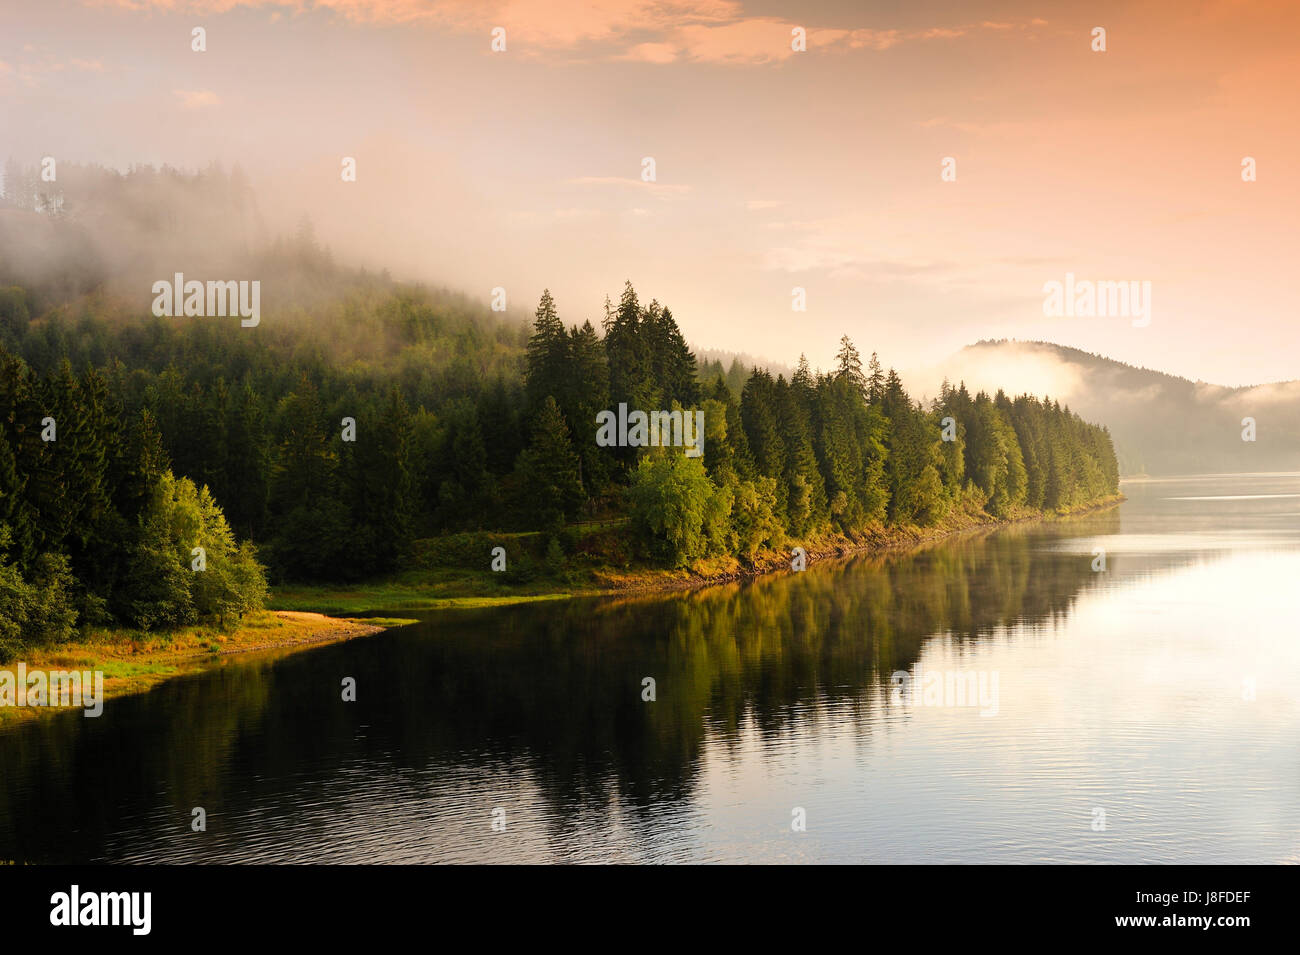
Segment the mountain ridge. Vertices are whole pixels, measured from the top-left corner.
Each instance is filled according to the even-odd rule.
[[[1293,380],[1242,386],[1220,385],[1134,365],[1069,346],[1049,342],[985,339],[961,349],[938,369],[953,382],[965,381],[969,387],[1004,387],[1039,395],[1049,394],[1085,418],[1107,426],[1114,439],[1124,476],[1300,470],[1300,381]]]

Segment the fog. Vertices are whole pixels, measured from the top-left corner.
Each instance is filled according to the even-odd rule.
[[[60,163],[55,184],[42,179],[40,167],[8,163],[0,215],[0,284],[22,284],[31,291],[33,313],[94,294],[100,313],[146,314],[151,308],[153,283],[183,273],[188,280],[261,280],[264,309],[298,311],[344,293],[366,269],[387,279],[418,279],[452,287],[463,306],[495,321],[527,322],[540,292],[511,285],[506,314],[487,312],[492,255],[475,253],[484,263],[479,279],[446,280],[456,270],[444,266],[478,241],[491,245],[492,213],[468,191],[447,199],[436,216],[405,198],[427,180],[429,168],[392,165],[356,191],[340,190],[332,202],[321,198],[326,169],[293,178],[294,188],[259,190],[246,170],[212,165],[197,171],[138,166],[122,172],[94,165]],[[997,341],[968,346],[937,365],[899,369],[911,394],[922,401],[933,399],[944,379],[978,390],[1050,397],[1112,430],[1124,474],[1300,469],[1300,382],[1265,383],[1237,388],[1191,381],[1063,346],[1039,342]],[[700,349],[701,358],[743,361],[787,374],[812,343],[792,328],[788,354],[776,355]],[[602,319],[605,294],[617,299],[623,280],[614,278],[595,301],[560,299],[560,317],[569,324]],[[860,334],[855,340],[865,362],[877,344]],[[637,282],[641,298],[665,300],[659,289]],[[454,178],[441,183],[456,194]],[[886,368],[896,362],[882,351]]]
[[[1170,474],[1300,469],[1300,380],[1234,388],[1203,382],[1196,382],[1047,342],[981,342],[962,350],[937,367],[911,373],[909,380],[965,381],[967,388],[1051,396],[1088,419],[1108,426],[1115,440],[1123,474]]]

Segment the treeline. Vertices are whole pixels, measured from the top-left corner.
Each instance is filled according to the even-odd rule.
[[[716,369],[711,381],[697,382],[694,362],[668,309],[655,303],[642,307],[629,283],[616,310],[607,309],[603,350],[590,323],[565,335],[549,293],[543,295],[530,341],[526,374],[529,412],[549,464],[538,471],[554,479],[531,488],[532,501],[572,519],[583,502],[573,486],[578,475],[586,501],[597,501],[626,483],[628,510],[635,532],[652,556],[677,565],[724,552],[751,558],[761,551],[830,532],[853,536],[884,525],[936,525],[956,509],[1004,518],[1026,511],[1063,511],[1118,492],[1118,468],[1108,433],[1047,399],[978,394],[946,384],[928,409],[910,398],[895,370],[884,371],[874,353],[865,369],[856,346],[844,336],[833,372],[814,375],[803,358],[789,380],[755,369],[738,393]],[[623,403],[645,411],[702,405],[707,422],[703,458],[693,458],[674,448],[624,449],[613,455],[594,444],[594,412]]]
[[[629,284],[604,338],[611,405],[625,400],[633,409],[687,407],[698,394],[706,414],[705,454],[700,460],[665,447],[622,455],[624,475],[584,472],[589,499],[601,497],[603,480],[628,483],[629,514],[635,532],[652,555],[677,566],[720,553],[752,557],[760,551],[833,531],[851,537],[884,525],[936,525],[956,508],[1006,518],[1024,511],[1063,511],[1117,493],[1119,474],[1109,434],[1049,400],[970,393],[947,385],[929,409],[910,398],[895,371],[885,372],[874,354],[866,367],[849,337],[842,338],[835,371],[813,375],[804,359],[789,380],[756,369],[738,395],[722,376],[697,388],[675,388],[676,329],[666,308],[640,308]],[[530,402],[540,421],[555,417],[549,403],[542,404],[543,382],[592,381],[590,365],[578,366],[578,352],[547,351],[535,346],[529,352]],[[578,462],[591,445],[591,408],[559,399],[559,410],[576,425],[568,428]],[[548,295],[534,325],[533,343],[559,341]],[[550,473],[565,473],[557,459]],[[539,500],[550,491],[533,489]]]
[[[5,406],[6,442],[29,456],[14,464],[19,497],[39,489],[28,478],[67,460],[32,438],[59,390],[96,394],[96,416],[66,410],[112,459],[157,436],[157,468],[188,479],[218,502],[237,540],[254,543],[273,580],[350,581],[399,569],[412,539],[465,530],[543,530],[553,534],[574,519],[629,516],[635,540],[648,556],[675,565],[723,552],[747,557],[828,531],[855,536],[886,525],[939,524],[955,509],[1007,517],[1026,509],[1062,510],[1115,492],[1118,474],[1107,434],[1054,403],[948,388],[925,409],[872,357],[867,367],[846,337],[834,371],[814,375],[803,361],[791,377],[699,367],[668,307],[641,304],[630,283],[598,323],[566,326],[547,292],[528,327],[504,322],[461,297],[405,287],[375,276],[351,283],[347,295],[307,312],[269,312],[255,332],[221,319],[138,319],[95,299],[30,316],[22,289],[0,290],[0,344],[11,353],[5,373],[27,397]],[[124,570],[102,583],[107,566],[86,549],[111,540],[107,524],[74,520],[75,532],[34,534],[6,509],[2,519],[15,528],[8,552],[26,580],[35,580],[42,555],[66,556],[84,607],[137,623]],[[702,458],[687,457],[680,448],[598,447],[595,414],[622,404],[645,411],[702,408],[706,422]],[[90,483],[112,499],[141,481],[125,479],[120,461]],[[116,501],[110,511],[130,528],[141,524],[141,506]],[[34,500],[31,512],[50,522],[63,510]],[[57,480],[78,489],[84,478],[64,471]]]

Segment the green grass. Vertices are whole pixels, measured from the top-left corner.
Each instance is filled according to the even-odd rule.
[[[392,628],[410,625],[420,622],[416,619],[412,618],[404,618],[377,616],[368,616],[363,618],[357,618],[361,622],[386,628]]]
[[[449,584],[439,573],[419,574],[432,579],[412,582],[409,574],[398,580],[383,580],[344,587],[275,587],[268,601],[269,609],[318,612],[332,616],[438,609],[493,607],[540,601],[566,599],[574,595],[571,591],[522,592],[486,581],[475,584],[459,581]],[[390,626],[401,624],[366,617],[364,622]],[[483,593],[487,590],[509,592]]]
[[[255,651],[287,651],[328,641],[362,636],[382,628],[415,622],[409,619],[340,620],[323,617],[280,617],[268,611],[254,613],[222,630],[210,627],[187,627],[161,633],[109,628],[87,628],[72,642],[25,649],[22,657],[29,671],[59,669],[98,670],[103,673],[105,694],[108,699],[146,690],[173,676],[219,665],[221,655]],[[0,724],[58,712],[58,707],[0,707]],[[16,661],[0,665],[0,670],[14,671]]]

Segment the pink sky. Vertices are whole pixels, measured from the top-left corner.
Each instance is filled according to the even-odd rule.
[[[239,162],[255,179],[267,216],[289,228],[305,210],[336,254],[486,296],[493,286],[506,286],[512,310],[526,316],[549,285],[567,322],[599,317],[602,300],[630,277],[642,295],[668,304],[693,343],[828,366],[843,332],[901,368],[931,364],[970,341],[993,337],[1052,340],[1162,370],[1228,384],[1300,377],[1300,337],[1291,284],[1297,250],[1296,7],[1286,3],[744,3],[731,0],[509,3],[402,0],[111,0],[30,4],[0,0],[0,153],[32,163],[44,156],[111,164]],[[1152,323],[1143,329],[1122,318],[1044,318],[1042,285],[1069,272],[1086,279],[1151,281]],[[341,157],[357,157],[358,182],[339,181]],[[191,28],[207,29],[207,53],[190,51]],[[1241,182],[1242,157],[1257,159],[1258,182]],[[807,313],[791,311],[792,287],[807,289]],[[1093,27],[1107,28],[1107,52],[1090,50]],[[657,183],[641,181],[642,157],[655,157]],[[957,181],[940,181],[940,161],[955,157]],[[807,52],[790,50],[793,27],[807,30]],[[489,49],[494,26],[506,28],[506,52]]]

